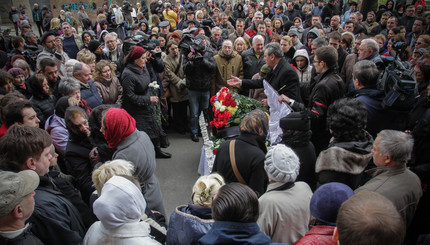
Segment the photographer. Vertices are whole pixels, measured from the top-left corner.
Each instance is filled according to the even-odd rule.
[[[191,139],[195,142],[199,141],[197,134],[198,132],[198,118],[201,112],[209,107],[209,103],[212,75],[216,68],[216,63],[213,56],[213,52],[208,48],[205,37],[201,35],[197,35],[193,45],[194,52],[184,53],[183,67],[186,78],[186,82],[189,92],[190,114],[190,121]]]

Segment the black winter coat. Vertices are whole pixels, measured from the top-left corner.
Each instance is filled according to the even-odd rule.
[[[137,130],[146,132],[151,139],[158,139],[161,135],[162,131],[161,127],[158,123],[155,108],[155,104],[150,101],[150,96],[153,96],[150,91],[149,84],[152,82],[148,71],[146,67],[142,70],[133,64],[127,64],[121,76],[123,91],[123,101],[122,106],[136,121]]]
[[[242,132],[240,136],[237,137],[235,144],[235,158],[237,167],[241,175],[249,187],[254,190],[257,194],[259,196],[265,193],[268,183],[268,178],[264,168],[265,155],[267,151],[264,141],[259,135]],[[212,172],[217,172],[223,176],[226,182],[239,182],[234,173],[231,165],[229,148],[230,140],[229,141],[223,142],[218,149],[213,167]]]
[[[41,97],[37,98],[33,96],[29,99],[32,104],[33,108],[37,114],[38,119],[41,120],[39,124],[41,128],[44,128],[46,119],[50,116],[54,114],[54,111],[56,102],[56,98],[53,96],[48,96],[43,99]]]
[[[325,150],[331,137],[327,129],[327,108],[336,100],[344,97],[344,82],[334,69],[330,69],[314,78],[316,82],[312,86],[307,108],[310,112],[312,136],[311,139],[315,147],[317,156],[324,148]],[[305,105],[300,103],[294,103],[292,107],[293,111],[301,111],[305,110]]]
[[[263,88],[263,80],[266,80],[279,94],[283,94],[296,101],[301,102],[299,77],[298,77],[297,73],[291,65],[287,63],[286,58],[281,58],[275,69],[270,71],[265,78],[259,79],[242,79],[242,87],[245,89],[259,88]]]
[[[31,223],[21,234],[16,237],[12,239],[7,238],[0,235],[0,244],[7,245],[43,245],[39,238],[36,237],[31,231]]]
[[[241,56],[242,56],[243,67],[244,73],[244,78],[247,79],[251,79],[255,74],[260,72],[261,67],[265,64],[264,57],[263,53],[261,53],[259,58],[257,58],[253,48],[251,48],[242,52]]]
[[[184,72],[186,76],[186,83],[189,90],[206,91],[210,91],[211,88],[212,76],[217,66],[214,57],[213,52],[207,48],[203,55],[203,60],[201,61],[190,63],[188,56],[184,55],[183,66]]]
[[[85,236],[86,230],[78,211],[66,197],[61,192],[56,190],[50,181],[46,176],[42,176],[34,197],[35,203],[34,211],[29,220],[32,225],[31,231],[46,245],[56,245],[60,244],[69,245],[67,244],[73,245],[80,244]]]

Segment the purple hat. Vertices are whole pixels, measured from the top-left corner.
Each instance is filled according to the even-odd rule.
[[[18,76],[19,75],[25,75],[24,69],[23,71],[21,68],[12,68],[8,70],[8,73],[12,75],[14,77]]]

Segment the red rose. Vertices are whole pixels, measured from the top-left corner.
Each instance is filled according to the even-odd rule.
[[[231,101],[231,106],[234,107],[238,106],[237,105],[237,104],[234,100],[232,103]]]
[[[213,155],[216,155],[218,149],[214,149],[213,151]]]

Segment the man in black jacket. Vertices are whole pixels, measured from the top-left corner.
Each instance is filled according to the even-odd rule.
[[[79,199],[69,200],[70,194],[63,192],[54,180],[52,180],[48,173],[52,156],[50,152],[52,141],[50,135],[44,130],[34,127],[13,125],[8,131],[0,140],[0,168],[3,170],[19,172],[23,170],[30,170],[34,171],[39,175],[40,181],[39,187],[36,190],[34,212],[29,221],[33,224],[30,230],[45,244],[77,244],[81,243],[87,229],[94,220],[84,224],[83,219],[91,219],[92,215],[88,207],[86,213],[80,213]]]
[[[294,111],[299,111],[308,110],[311,121],[312,136],[311,140],[315,146],[316,154],[317,155],[327,147],[331,136],[326,127],[327,115],[327,109],[334,101],[344,96],[344,84],[336,69],[338,55],[336,49],[330,46],[324,46],[319,48],[315,51],[314,64],[315,70],[319,75],[315,78],[315,82],[311,87],[311,91],[307,107],[303,104],[298,102],[284,94],[279,97],[279,102],[285,102],[291,106]]]
[[[198,42],[200,41],[204,49],[200,52],[191,52],[186,56],[184,56],[183,65],[184,72],[186,76],[186,84],[188,88],[190,109],[190,123],[191,139],[195,142],[199,142],[198,133],[198,119],[201,111],[208,109],[209,105],[210,94],[212,75],[216,68],[216,64],[212,50],[207,45],[206,40],[203,36],[199,35],[196,37]]]
[[[282,94],[294,99],[295,100],[301,102],[300,90],[299,85],[299,79],[297,74],[293,67],[285,61],[284,55],[281,48],[279,44],[274,42],[268,44],[264,49],[264,59],[266,63],[272,70],[267,74],[265,78],[257,79],[244,79],[242,80],[234,76],[226,82],[231,86],[240,86],[245,89],[258,88],[263,88],[263,80],[265,80],[280,94]]]

